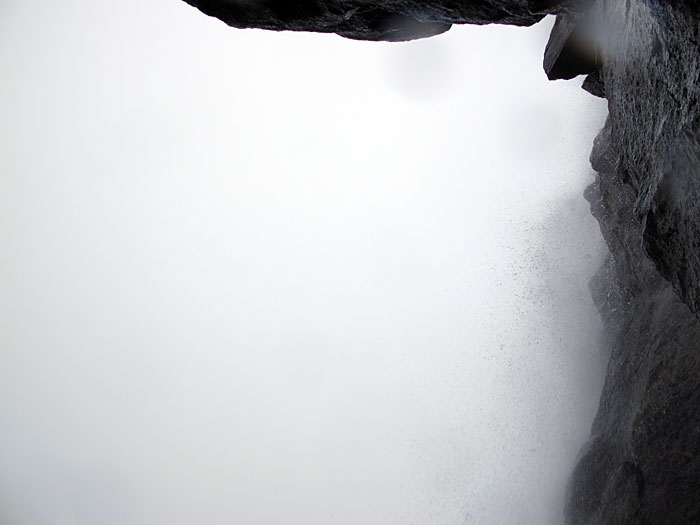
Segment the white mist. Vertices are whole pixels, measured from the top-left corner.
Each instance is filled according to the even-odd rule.
[[[604,117],[604,103],[578,89],[580,82],[548,83],[539,65],[551,21],[532,28],[464,27],[430,40],[401,44],[352,42],[331,35],[285,34],[233,30],[178,1],[100,3],[9,0],[0,9],[0,60],[5,79],[0,85],[0,272],[0,523],[10,525],[101,524],[354,524],[557,523],[561,518],[564,484],[592,422],[602,381],[602,367],[595,344],[600,323],[585,285],[600,263],[604,246],[581,193],[592,177],[586,157]]]

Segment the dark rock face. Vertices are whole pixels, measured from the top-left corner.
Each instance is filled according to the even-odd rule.
[[[610,255],[589,286],[605,327],[604,343],[609,347],[610,355],[605,384],[590,438],[567,485],[566,522],[574,524],[669,523],[700,523],[700,249],[700,8],[696,2],[644,0],[582,2],[519,0],[185,0],[191,4],[233,26],[329,32],[352,38],[372,40],[405,40],[433,35],[447,30],[452,23],[498,23],[530,25],[549,12],[559,15],[545,52],[544,67],[551,80],[588,74],[583,86],[590,93],[608,99],[609,118],[595,141],[590,163],[599,175],[585,193],[608,245]]]
[[[575,14],[558,15],[545,50],[543,65],[545,72],[550,80],[563,79],[570,79],[582,74],[597,72],[601,66],[597,52],[594,32],[591,27],[592,23],[585,15]]]
[[[700,201],[700,146],[697,142],[700,104],[700,61],[698,13],[686,6],[641,2],[601,2],[593,9],[599,25],[599,49],[602,65],[599,77],[588,82],[592,90],[609,98],[609,119],[596,140],[590,162],[599,175],[586,194],[610,249],[610,258],[591,283],[592,294],[605,324],[611,352],[604,389],[590,440],[569,482],[566,512],[567,523],[700,523],[700,391],[697,386],[700,369]]]
[[[601,77],[600,70],[593,72],[586,77],[582,85],[582,89],[598,97],[602,98],[606,98],[605,87]]]
[[[602,45],[605,65],[602,72],[612,124],[611,139],[619,150],[621,175],[636,192],[635,213],[644,226],[644,246],[662,276],[672,283],[676,291],[693,312],[700,312],[700,248],[699,216],[695,214],[698,188],[698,147],[696,139],[700,122],[700,54],[698,50],[699,27],[697,13],[684,6],[672,7],[643,2],[631,3],[626,10],[624,5],[600,9],[608,25]]]
[[[566,509],[567,523],[697,523],[700,519],[700,455],[700,392],[697,388],[697,372],[700,368],[700,322],[663,278],[643,249],[643,225],[635,213],[636,191],[624,178],[619,156],[611,136],[612,124],[610,119],[596,141],[591,160],[600,175],[585,193],[610,249],[610,257],[589,285],[606,328],[606,338],[611,353],[604,387],[591,438],[569,482]]]
[[[233,27],[337,33],[342,36],[355,39],[401,41],[432,36],[448,30],[453,23],[487,24],[496,23],[526,26],[536,23],[547,14],[563,12],[572,6],[582,3],[575,0],[343,0],[184,0],[189,4]]]

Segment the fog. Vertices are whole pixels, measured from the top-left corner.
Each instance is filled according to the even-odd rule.
[[[564,484],[591,426],[602,382],[604,362],[595,343],[601,326],[586,286],[602,260],[605,248],[581,192],[593,180],[587,159],[592,139],[604,121],[605,103],[580,90],[580,81],[548,83],[540,61],[552,20],[530,27],[458,27],[434,39],[400,44],[355,42],[334,36],[234,30],[177,0],[103,2],[3,0],[0,15],[0,525],[221,524],[541,524],[562,522]]]

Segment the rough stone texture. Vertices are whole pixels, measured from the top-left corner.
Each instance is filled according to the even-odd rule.
[[[586,193],[610,250],[610,258],[591,283],[591,290],[606,327],[610,355],[605,384],[591,437],[569,482],[566,511],[567,523],[700,523],[700,390],[697,382],[700,371],[700,204],[700,170],[698,137],[700,81],[700,60],[698,14],[686,4],[662,5],[656,2],[599,2],[592,11],[598,22],[598,43],[603,65],[598,77],[588,84],[608,98],[610,118],[596,140],[590,160],[599,177]]]
[[[233,27],[337,33],[342,36],[354,39],[400,41],[432,36],[448,30],[453,23],[485,24],[496,23],[526,26],[536,23],[547,14],[563,12],[583,2],[574,0],[311,0],[184,0],[204,13],[218,18]]]
[[[610,354],[605,384],[590,438],[568,483],[565,519],[571,524],[674,523],[700,523],[700,221],[700,6],[694,0],[662,3],[658,0],[601,0],[590,2],[515,0],[185,0],[232,26],[334,32],[347,37],[374,40],[403,40],[433,35],[448,29],[451,23],[499,23],[530,25],[549,12],[559,14],[545,53],[544,67],[550,78],[567,78],[588,72],[583,88],[608,100],[609,118],[595,141],[590,163],[599,175],[585,193],[610,250],[609,257],[589,285],[605,327],[604,342]]]
[[[590,441],[585,448],[567,487],[566,522],[574,524],[671,523],[700,523],[700,454],[700,392],[697,388],[697,373],[700,368],[700,322],[663,278],[644,250],[642,241],[644,226],[634,211],[638,193],[624,178],[620,156],[612,138],[612,123],[611,118],[596,140],[591,158],[592,165],[600,173],[585,193],[610,249],[610,255],[589,286],[606,328],[606,344],[611,348],[606,379]]]
[[[694,312],[700,311],[700,239],[698,230],[700,217],[696,214],[698,185],[698,149],[696,140],[700,114],[700,54],[698,46],[699,30],[697,13],[685,6],[665,6],[644,2],[636,2],[629,5],[612,4],[603,8],[603,16],[608,26],[602,46],[605,64],[602,73],[608,98],[612,129],[611,138],[619,150],[622,175],[636,192],[635,211],[645,228],[644,246],[659,270]]]

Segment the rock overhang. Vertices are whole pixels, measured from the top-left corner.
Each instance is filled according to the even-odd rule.
[[[351,39],[378,41],[404,41],[434,36],[449,30],[452,24],[504,24],[522,26],[533,25],[549,14],[559,14],[584,9],[591,1],[559,0],[404,0],[184,0],[189,4],[233,27],[242,28],[257,28],[279,31],[304,31],[334,33]]]

